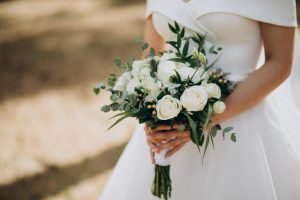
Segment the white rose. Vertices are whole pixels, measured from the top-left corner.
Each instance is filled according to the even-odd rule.
[[[173,58],[176,58],[177,57],[175,53],[162,53],[164,54],[160,57],[160,61],[167,61]]]
[[[182,64],[184,63],[181,63],[177,64],[177,71],[183,81],[187,80],[187,79],[192,77],[195,71],[196,70],[192,68],[187,66],[188,65]]]
[[[175,62],[171,61],[164,61],[159,63],[157,71],[157,76],[160,81],[165,85],[171,84],[170,79],[172,76],[176,75],[175,70],[176,70],[176,66]]]
[[[167,95],[165,96],[157,102],[156,107],[157,115],[158,119],[162,120],[166,120],[171,119],[175,117],[179,114],[182,109],[182,107],[181,102],[177,99],[169,95]]]
[[[149,77],[145,78],[145,79],[141,81],[141,86],[149,92],[152,96],[157,97],[158,95],[161,91],[162,85],[160,81],[155,81],[155,79],[151,77]]]
[[[137,78],[140,73],[142,69],[149,66],[149,62],[148,64],[147,60],[135,60],[132,65],[132,69],[131,72],[133,76],[133,77]]]
[[[193,83],[197,83],[206,78],[202,75],[206,75],[204,73],[204,69],[203,67],[195,68],[188,67],[188,66],[182,63],[180,63],[177,67],[177,72],[178,72],[180,76],[183,81],[187,80],[188,77],[192,77],[192,81]]]
[[[218,114],[220,114],[224,112],[226,108],[226,106],[224,102],[222,101],[218,101],[214,103],[213,107],[213,111]]]
[[[219,99],[221,96],[221,90],[219,86],[217,84],[213,83],[208,83],[210,84],[205,84],[203,85],[205,88],[208,94],[208,97],[211,98],[215,98]]]
[[[131,79],[132,77],[130,72],[126,72],[122,74],[117,80],[113,89],[117,91],[123,91],[125,90],[128,83]]]
[[[208,95],[204,87],[196,85],[186,89],[185,90],[182,95],[181,94],[180,100],[184,108],[186,108],[187,111],[199,111],[203,110],[207,103],[208,97]]]
[[[141,86],[140,80],[136,78],[133,78],[133,79],[129,81],[127,85],[126,90],[128,93],[129,94],[136,94],[135,88]]]
[[[138,78],[141,80],[146,79],[150,77],[151,69],[147,67],[148,68],[145,68],[141,69],[140,74],[139,72]]]

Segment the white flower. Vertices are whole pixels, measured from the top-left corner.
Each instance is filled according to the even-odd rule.
[[[136,94],[135,88],[141,86],[140,80],[136,78],[133,78],[133,79],[129,81],[127,85],[126,90],[128,93],[129,94]]]
[[[135,60],[132,65],[132,69],[131,72],[133,76],[133,77],[137,78],[140,73],[142,69],[149,66],[149,62],[148,64],[147,60]]]
[[[214,103],[213,107],[213,111],[218,114],[220,114],[224,112],[226,108],[226,106],[224,102],[222,101],[218,101]]]
[[[115,86],[114,86],[113,90],[119,91],[123,91],[125,90],[128,83],[131,79],[132,77],[130,72],[126,72],[124,73],[120,76],[116,82]]]
[[[162,53],[164,54],[160,57],[160,61],[167,61],[173,58],[176,58],[177,57],[175,53],[171,52],[173,53]]]
[[[169,92],[173,95],[177,93],[178,91],[177,87],[178,88],[181,84],[169,84],[171,85],[167,85],[169,86],[167,87]]]
[[[201,64],[206,64],[207,60],[205,55],[201,52],[199,51],[195,48],[192,50],[192,56],[197,59],[198,59]]]
[[[176,75],[175,70],[176,70],[176,66],[175,62],[171,61],[164,61],[159,63],[157,71],[157,76],[160,81],[165,85],[171,84],[170,79],[172,76]]]
[[[219,86],[217,84],[213,83],[208,83],[210,84],[203,84],[204,87],[208,94],[208,97],[211,98],[215,98],[219,99],[221,96],[221,90]]]
[[[148,68],[143,68],[141,69],[139,75],[138,73],[138,78],[141,80],[147,79],[148,78],[152,76],[150,76],[151,70],[151,69],[147,67]]]
[[[208,95],[204,87],[196,85],[186,89],[185,90],[182,95],[181,94],[180,100],[184,108],[186,108],[187,111],[201,111],[206,106],[208,98]]]
[[[148,77],[143,80],[141,80],[141,86],[145,89],[153,96],[156,98],[161,91],[162,85],[160,81],[155,81],[155,79],[151,77]]]
[[[178,72],[180,76],[183,81],[187,80],[187,79],[192,77],[195,71],[196,70],[182,63],[178,63],[177,66],[177,72]]]
[[[187,80],[188,77],[191,78],[193,83],[197,83],[206,78],[202,75],[206,75],[204,73],[204,69],[203,67],[195,68],[188,67],[188,66],[182,63],[181,63],[177,65],[177,72],[178,72],[180,76],[183,81]]]
[[[197,68],[194,70],[197,70],[194,76],[193,75],[192,82],[194,83],[198,83],[202,80],[206,79],[206,77],[207,73],[206,73],[204,68],[203,67],[199,67],[198,70]]]
[[[169,95],[167,95],[165,96],[157,102],[156,107],[157,115],[158,119],[162,120],[166,120],[171,119],[175,117],[179,114],[182,109],[182,107],[181,102],[177,99]]]

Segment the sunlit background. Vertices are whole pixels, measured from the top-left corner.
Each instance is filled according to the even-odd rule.
[[[0,200],[97,200],[118,158],[130,136],[136,123],[133,119],[122,123],[112,130],[105,132],[110,122],[105,122],[109,115],[100,112],[100,104],[108,102],[107,95],[94,96],[92,89],[96,82],[103,79],[111,72],[116,72],[112,63],[116,56],[123,58],[140,57],[139,45],[134,41],[142,37],[143,33],[145,4],[144,0],[14,0],[0,1]]]

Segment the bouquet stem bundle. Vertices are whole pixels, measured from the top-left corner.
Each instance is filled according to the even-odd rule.
[[[166,166],[162,166],[155,164],[155,174],[153,183],[152,188],[152,194],[157,197],[162,198],[162,197],[166,200],[168,200],[169,197],[171,197],[172,188],[172,184],[170,174],[170,165]]]

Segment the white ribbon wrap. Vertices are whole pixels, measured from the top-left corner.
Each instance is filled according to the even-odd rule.
[[[155,153],[154,157],[155,161],[156,164],[160,166],[169,166],[170,164],[170,160],[169,158],[165,158],[165,156],[169,149],[165,149],[163,150],[159,153]]]

